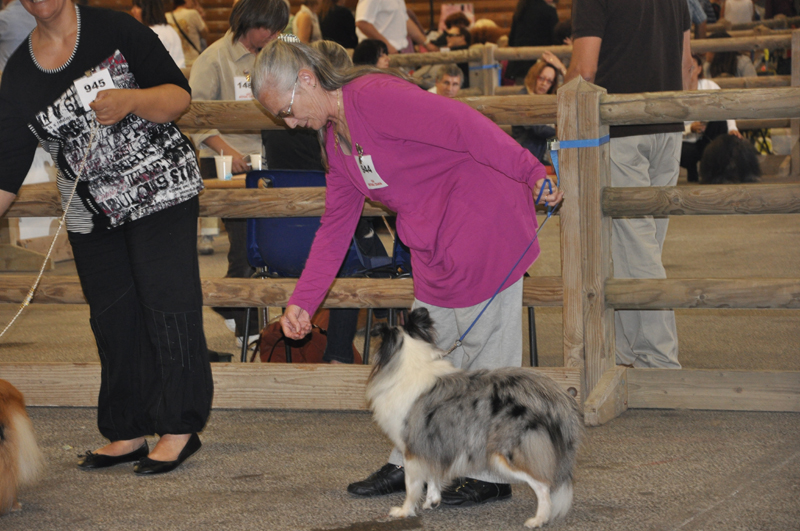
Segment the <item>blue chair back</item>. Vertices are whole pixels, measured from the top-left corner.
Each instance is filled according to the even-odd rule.
[[[247,225],[247,259],[254,268],[266,268],[270,275],[292,278],[298,278],[305,266],[315,235],[320,225],[320,217],[296,217],[292,218],[249,218]],[[246,188],[257,188],[262,179],[266,181],[274,188],[307,187],[325,187],[325,172],[314,170],[259,170],[248,172],[246,179]],[[346,277],[366,274],[372,270],[389,268],[392,264],[392,258],[385,256],[372,256],[361,252],[354,238],[337,276]]]
[[[266,267],[270,274],[282,277],[298,278],[304,267],[316,232],[320,225],[320,217],[294,217],[292,218],[249,218],[247,224],[247,252],[248,260],[253,267],[260,268]],[[321,171],[291,170],[262,170],[248,172],[246,179],[246,188],[257,188],[263,178],[274,188],[297,187],[322,187],[326,186],[325,173]]]

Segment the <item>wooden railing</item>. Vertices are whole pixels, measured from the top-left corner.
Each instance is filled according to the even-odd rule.
[[[800,214],[800,185],[753,185],[668,188],[610,188],[610,144],[595,147],[565,150],[560,155],[562,186],[565,196],[560,219],[567,228],[562,234],[564,311],[572,316],[565,320],[565,356],[584,359],[585,418],[588,424],[601,424],[629,407],[670,407],[800,411],[800,373],[629,369],[616,365],[614,309],[729,308],[800,308],[800,279],[614,279],[611,257],[611,225],[613,217],[715,214]],[[601,88],[577,78],[558,91],[558,128],[560,140],[599,138],[607,134],[609,125],[703,121],[756,116],[794,118],[800,117],[800,88],[660,93],[624,95],[609,95]]]
[[[534,277],[524,280],[524,305],[563,307],[563,368],[541,369],[585,401],[586,421],[597,425],[628,407],[725,407],[709,397],[723,395],[734,408],[800,410],[800,381],[796,373],[777,373],[771,376],[752,373],[710,373],[682,370],[677,373],[693,383],[696,400],[682,396],[680,402],[670,401],[681,384],[672,373],[622,369],[614,366],[613,313],[615,308],[713,307],[798,308],[798,279],[762,280],[743,279],[613,280],[610,265],[610,225],[612,216],[771,213],[797,213],[800,209],[800,185],[655,189],[609,189],[607,146],[563,151],[560,158],[565,200],[561,212],[562,277]],[[736,118],[794,119],[800,116],[800,86],[765,89],[609,95],[595,86],[577,79],[560,90],[558,96],[490,96],[465,99],[466,103],[501,124],[557,123],[561,139],[596,138],[607,132],[609,124],[659,123]],[[214,367],[219,392],[215,398],[216,407],[240,407],[244,385],[249,407],[289,407],[364,408],[363,398],[351,394],[362,391],[368,368],[285,367],[266,366]],[[320,215],[324,207],[324,189],[206,190],[201,197],[201,215],[218,217],[258,217]],[[96,384],[98,368],[94,365],[0,364],[2,376],[22,385],[34,405],[87,405],[74,397],[91,395],[67,391]],[[404,307],[414,299],[411,280],[337,279],[322,306],[332,307]],[[285,305],[296,281],[290,280],[203,279],[204,304],[218,306]],[[274,119],[250,103],[195,102],[179,122],[184,127],[216,127],[222,130],[275,127]],[[61,205],[53,185],[25,186],[7,215],[17,217],[59,215]],[[81,304],[83,299],[77,278],[47,275],[33,300],[34,304]],[[32,282],[32,275],[3,275],[0,279],[0,302],[16,303],[22,300]],[[748,406],[728,387],[726,377],[763,397]],[[366,203],[364,216],[386,212],[380,205]],[[318,398],[339,393],[343,399],[320,403]],[[661,401],[650,390],[656,388],[666,393]],[[778,383],[782,393],[770,391]],[[304,397],[298,400],[298,384]]]

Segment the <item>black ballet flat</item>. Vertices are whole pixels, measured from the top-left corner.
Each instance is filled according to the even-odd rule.
[[[155,475],[169,472],[175,469],[183,463],[188,458],[199,450],[202,445],[197,433],[193,433],[180,453],[177,459],[172,461],[156,461],[144,455],[134,467],[134,472],[138,475]]]
[[[82,460],[78,463],[78,467],[84,470],[105,468],[125,463],[137,461],[149,454],[149,448],[146,440],[141,447],[130,453],[118,456],[99,454],[88,451],[82,456]]]

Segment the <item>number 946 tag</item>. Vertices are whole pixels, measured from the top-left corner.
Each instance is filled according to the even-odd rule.
[[[80,78],[74,81],[75,88],[85,110],[90,111],[89,104],[94,101],[99,91],[115,88],[112,78],[108,69],[101,69],[92,74]]]

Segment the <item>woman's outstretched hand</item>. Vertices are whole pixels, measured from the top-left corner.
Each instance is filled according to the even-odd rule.
[[[280,320],[281,326],[284,333],[288,338],[298,340],[304,338],[312,329],[310,317],[307,311],[296,305],[289,305],[286,309]]]
[[[556,206],[563,198],[563,191],[560,191],[556,185],[547,177],[536,182],[533,189],[533,195],[534,199],[538,198],[543,186],[545,190],[543,194],[542,193],[541,201],[545,201],[549,206]]]

